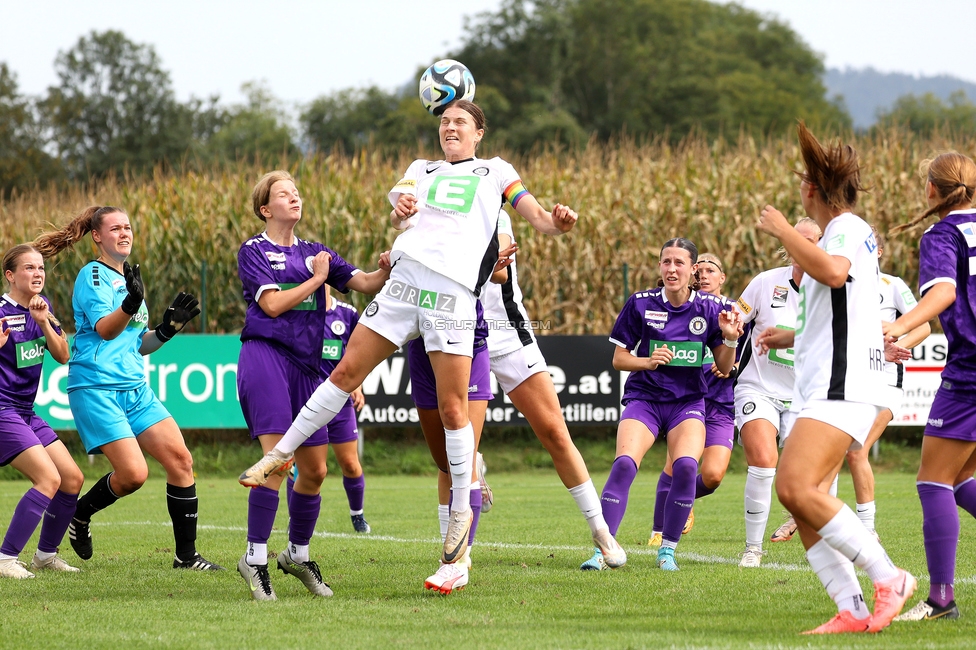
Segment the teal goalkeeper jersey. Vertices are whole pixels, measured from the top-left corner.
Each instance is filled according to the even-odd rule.
[[[148,312],[145,301],[120,335],[111,340],[104,340],[94,328],[98,321],[118,309],[127,295],[124,276],[117,271],[98,261],[92,261],[82,268],[76,280],[72,299],[76,330],[73,340],[68,372],[68,391],[86,388],[98,388],[108,390],[133,390],[146,382],[143,357],[139,352],[143,335],[147,332]]]

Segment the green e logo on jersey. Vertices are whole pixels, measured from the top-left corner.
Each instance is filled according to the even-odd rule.
[[[40,337],[40,338],[16,344],[15,353],[17,368],[20,369],[37,365],[43,362],[45,351],[46,337]]]
[[[795,331],[796,335],[802,334],[806,323],[806,294],[805,287],[801,285],[799,292],[797,318]]]
[[[769,362],[777,363],[792,368],[794,367],[794,348],[788,348],[786,349],[770,349],[768,353],[768,358]],[[776,328],[792,331],[794,328],[781,325],[777,325]]]
[[[437,176],[428,191],[426,201],[428,205],[464,214],[468,214],[472,209],[477,188],[480,182],[481,178],[477,176]]]
[[[127,323],[127,327],[135,329],[141,329],[144,327],[148,327],[149,317],[147,308],[144,301],[135,315],[131,316],[129,323]]]

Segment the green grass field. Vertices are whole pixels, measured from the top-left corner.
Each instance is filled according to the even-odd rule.
[[[276,571],[271,575],[279,600],[274,603],[253,603],[234,567],[245,548],[246,491],[229,478],[199,478],[200,524],[198,546],[205,556],[228,567],[227,572],[204,574],[171,570],[172,542],[162,480],[153,479],[140,491],[97,516],[92,527],[96,554],[79,575],[42,574],[30,581],[0,580],[0,647],[175,648],[440,647],[505,648],[705,648],[857,647],[950,648],[973,647],[976,630],[976,521],[964,516],[955,593],[964,615],[959,621],[896,624],[877,636],[805,637],[798,634],[830,618],[836,610],[806,563],[799,540],[769,546],[763,569],[742,571],[736,564],[742,545],[742,473],[730,474],[719,492],[696,503],[697,525],[678,547],[679,574],[661,572],[647,546],[656,474],[648,464],[633,486],[629,510],[618,536],[630,555],[628,566],[617,571],[579,572],[578,565],[591,554],[588,529],[553,471],[488,474],[495,493],[495,507],[482,518],[469,587],[446,597],[423,590],[423,580],[437,568],[436,490],[430,476],[368,476],[366,513],[374,532],[368,536],[353,535],[339,479],[329,476],[323,494],[323,509],[311,551],[336,594],[332,599],[313,599],[296,579]],[[878,474],[878,529],[891,558],[920,577],[919,596],[928,594],[919,505],[911,473],[891,472]],[[23,481],[0,481],[0,519],[5,527],[14,506],[29,484]],[[286,512],[282,505],[269,548],[279,550],[285,543]],[[848,475],[843,475],[840,496],[852,497]],[[67,560],[80,565],[66,541],[62,547]],[[776,506],[768,532],[781,522]],[[37,535],[21,557],[29,562]],[[870,582],[862,575],[866,596],[871,599]],[[593,480],[601,488],[605,474]]]

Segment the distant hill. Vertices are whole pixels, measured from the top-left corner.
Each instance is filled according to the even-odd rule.
[[[899,97],[908,94],[922,95],[920,94],[931,93],[945,100],[955,91],[964,90],[971,101],[976,102],[976,84],[948,75],[920,77],[902,73],[882,73],[872,68],[843,70],[832,68],[825,73],[824,80],[828,97],[832,98],[836,95],[842,95],[847,108],[853,119],[855,128],[869,128],[876,120],[876,114],[879,109],[889,109]]]

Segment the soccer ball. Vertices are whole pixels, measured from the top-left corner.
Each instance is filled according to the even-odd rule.
[[[419,87],[419,95],[424,108],[429,112],[435,115],[440,115],[450,103],[458,99],[473,100],[475,93],[475,81],[469,69],[463,64],[455,60],[447,59],[438,61],[429,67],[421,77]]]

